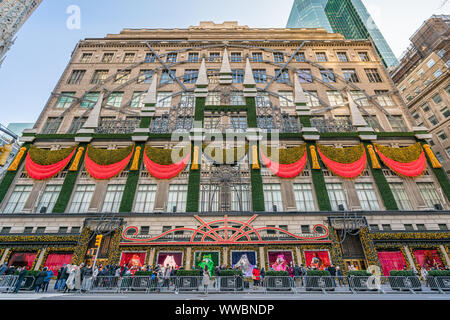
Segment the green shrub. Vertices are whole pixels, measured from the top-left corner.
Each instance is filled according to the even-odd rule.
[[[31,270],[29,271],[27,271],[27,276],[36,276],[34,277],[38,276],[41,271]]]
[[[389,276],[415,276],[414,272],[413,271],[397,270],[391,270],[389,274],[391,275]]]
[[[176,274],[178,276],[200,276],[201,274],[200,270],[178,270]]]
[[[350,271],[348,272],[348,276],[350,276],[361,277],[372,276],[372,274],[366,270],[358,270],[356,271]]]
[[[153,274],[153,272],[151,271],[137,271],[134,276],[152,276]]]
[[[266,273],[266,277],[282,277],[289,276],[289,273],[286,271],[276,271],[270,270],[272,271],[267,271]]]
[[[450,276],[450,270],[430,270],[428,273],[429,276],[448,276],[446,277]]]
[[[325,270],[311,270],[307,271],[307,276],[331,276],[330,272]]]
[[[242,276],[242,270],[223,270],[221,271],[220,272],[220,276]]]

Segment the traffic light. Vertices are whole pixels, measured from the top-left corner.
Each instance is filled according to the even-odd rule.
[[[103,235],[102,237],[102,235],[98,235],[96,236],[95,245],[97,247],[99,247],[101,243]]]
[[[1,147],[0,148],[0,166],[5,166],[7,162],[8,158],[12,151],[12,145],[10,144],[6,144]]]

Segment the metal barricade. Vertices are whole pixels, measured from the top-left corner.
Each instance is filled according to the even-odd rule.
[[[436,277],[432,276],[428,276],[426,280],[426,284],[429,289],[433,292],[438,292],[442,294],[447,294],[445,293],[450,292],[450,276],[442,276]]]
[[[218,276],[220,277],[215,277],[214,282],[214,289],[218,291],[219,292],[240,292],[244,291],[246,281],[245,283],[243,276]]]
[[[175,292],[186,291],[206,291],[206,289],[209,289],[210,283],[206,288],[203,284],[203,277],[195,276],[184,276],[180,277],[175,277]]]
[[[287,276],[266,276],[263,283],[265,293],[270,292],[288,292],[293,291],[294,286],[294,282],[292,277]]]
[[[329,276],[305,276],[305,290],[308,292],[314,292],[318,291],[324,293],[326,293],[330,291],[335,291],[336,285],[335,277]]]
[[[93,278],[92,284],[90,290],[90,292],[119,292],[120,282],[121,281],[120,277],[112,276],[103,276],[99,277]]]
[[[3,275],[1,276],[0,277],[0,292],[13,292],[16,286],[19,276],[13,275]]]
[[[145,292],[156,291],[157,287],[157,280],[155,277],[153,280],[151,276],[136,276],[134,277],[123,277],[120,283],[120,289],[118,289],[122,292]]]

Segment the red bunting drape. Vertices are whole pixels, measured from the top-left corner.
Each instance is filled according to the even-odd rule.
[[[37,180],[45,180],[50,178],[54,176],[64,169],[68,164],[72,158],[76,151],[76,147],[70,155],[66,158],[54,164],[50,165],[40,165],[34,162],[31,158],[29,154],[27,154],[25,165],[26,170],[30,178]]]
[[[292,164],[280,164],[273,161],[266,157],[261,150],[261,157],[264,164],[267,167],[276,175],[282,178],[293,178],[301,174],[307,162],[307,152],[296,162]]]
[[[355,178],[360,176],[363,172],[366,167],[367,157],[365,151],[364,152],[360,159],[352,163],[340,163],[332,160],[328,158],[321,152],[318,147],[318,151],[323,162],[327,167],[331,171],[338,176],[349,179]]]
[[[408,163],[404,163],[393,160],[389,158],[384,155],[375,147],[375,149],[379,155],[381,160],[393,171],[399,175],[409,177],[417,177],[421,175],[425,171],[426,167],[426,159],[423,149],[420,156],[417,160]]]
[[[123,171],[130,161],[134,151],[134,146],[133,149],[127,157],[120,161],[116,163],[109,165],[100,165],[96,163],[88,157],[88,152],[86,152],[85,159],[85,165],[86,169],[89,173],[94,179],[102,180],[106,180],[111,178],[117,175],[122,171]]]
[[[181,161],[177,163],[169,165],[161,165],[154,162],[147,156],[146,152],[144,152],[144,162],[145,166],[149,172],[152,176],[158,179],[170,179],[176,176],[185,168],[188,163],[190,159],[190,153]]]

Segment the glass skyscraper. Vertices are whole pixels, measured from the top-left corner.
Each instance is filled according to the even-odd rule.
[[[291,12],[287,25],[287,28],[323,28],[332,34],[333,30],[329,22],[325,12],[325,7],[328,0],[295,0]]]
[[[346,39],[372,39],[379,54],[386,67],[392,67],[398,65],[398,61],[391,49],[365,7],[361,0],[295,0],[288,22],[287,28],[324,28],[330,32],[335,32],[343,34]]]

